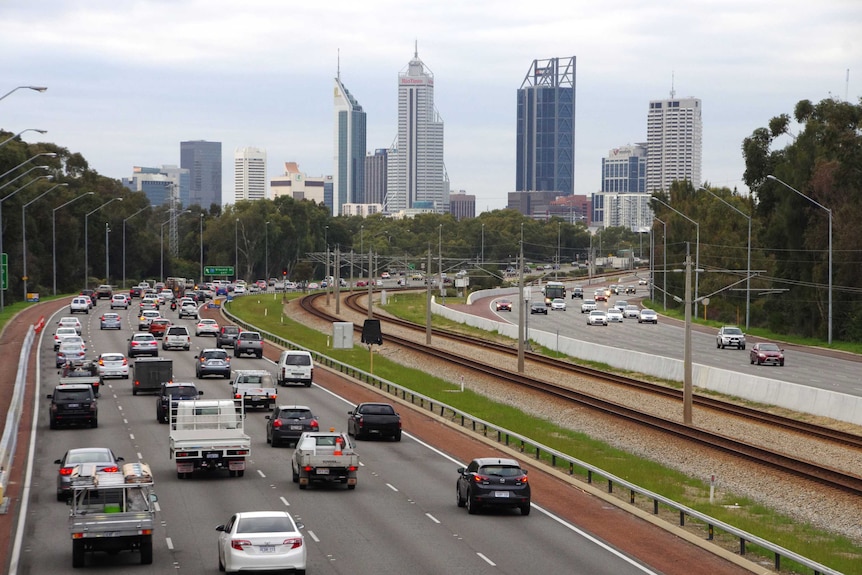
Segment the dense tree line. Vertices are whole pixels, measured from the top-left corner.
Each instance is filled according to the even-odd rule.
[[[5,293],[7,303],[23,299],[22,206],[31,202],[26,209],[28,291],[49,293],[54,289],[53,260],[56,251],[58,293],[66,293],[107,281],[115,285],[168,276],[199,278],[203,266],[238,266],[238,275],[248,280],[283,276],[299,281],[323,278],[327,250],[333,263],[337,251],[343,278],[391,268],[424,270],[431,254],[433,273],[442,260],[444,272],[471,268],[471,286],[497,285],[501,271],[516,262],[522,241],[527,263],[585,262],[591,256],[634,255],[648,260],[651,243],[655,248],[656,287],[667,285],[668,305],[676,306],[672,296],[682,296],[685,253],[699,251],[699,296],[710,295],[710,305],[699,312],[719,321],[742,323],[746,304],[749,216],[751,221],[751,325],[826,339],[828,289],[828,218],[826,212],[767,175],[775,177],[832,211],[833,225],[833,336],[835,340],[862,341],[862,268],[857,263],[861,241],[853,226],[862,211],[862,131],[862,106],[829,99],[816,104],[800,101],[792,117],[783,113],[756,130],[741,145],[746,167],[743,177],[752,194],[704,185],[712,194],[687,182],[675,182],[668,191],[655,195],[652,236],[612,227],[591,237],[584,223],[571,224],[554,218],[539,222],[510,210],[487,211],[476,218],[458,221],[450,216],[428,214],[409,219],[332,217],[324,206],[285,197],[223,206],[186,206],[177,217],[177,257],[171,256],[167,206],[151,206],[143,193],[129,192],[119,181],[98,175],[81,155],[50,143],[27,144],[15,138],[0,150],[0,190],[4,250],[9,256],[9,286]],[[84,271],[84,215],[87,219],[88,270]],[[106,278],[105,249],[109,249],[110,277]],[[65,183],[36,201],[38,197],[56,183]],[[13,135],[0,131],[0,142]],[[111,229],[106,247],[105,224]]]

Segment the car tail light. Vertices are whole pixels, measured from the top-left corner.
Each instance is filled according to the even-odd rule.
[[[101,471],[111,473],[115,473],[119,471],[119,468],[116,466],[110,466],[102,469]]]
[[[61,476],[70,476],[73,472],[74,468],[72,467],[63,467],[59,469],[59,472]]]
[[[244,547],[252,547],[251,541],[245,540],[231,539],[231,547],[236,550],[244,551]]]
[[[317,430],[319,429],[319,424],[317,420],[316,419],[312,419],[309,425],[312,429]]]
[[[235,399],[242,399],[242,394],[237,393],[236,395],[235,393]]]
[[[293,538],[289,538],[284,540],[282,545],[288,546],[292,549],[300,548],[303,544],[303,539],[300,537]]]
[[[272,423],[274,428],[280,428],[283,424],[284,423],[280,420],[282,419],[274,419]]]

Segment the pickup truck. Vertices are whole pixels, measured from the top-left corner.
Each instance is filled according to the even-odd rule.
[[[235,370],[232,385],[232,391],[234,399],[242,401],[246,409],[256,408],[273,409],[277,402],[277,391],[273,377],[267,370]]]
[[[98,370],[98,366],[95,362],[87,360],[83,362],[69,362],[65,364],[60,372],[59,385],[82,384],[90,384],[96,397],[100,396],[100,388],[102,381]]]
[[[243,331],[237,335],[234,345],[234,357],[239,357],[245,354],[250,354],[255,356],[260,359],[263,353],[263,342],[260,333],[252,331]]]
[[[85,564],[85,553],[103,551],[113,555],[121,551],[131,551],[140,552],[140,563],[147,565],[152,564],[153,558],[152,534],[155,527],[155,503],[158,499],[153,490],[153,480],[149,466],[143,463],[130,463],[123,465],[121,471],[97,471],[96,464],[79,464],[72,472],[70,510],[68,525],[72,542],[72,568],[82,568]]]
[[[242,400],[225,400],[189,400],[177,402],[176,410],[169,410],[169,456],[176,460],[177,478],[182,479],[190,477],[193,472],[199,470],[213,471],[227,469],[231,477],[243,477],[245,468],[245,460],[250,454],[251,440],[244,430],[244,421],[245,415]]]
[[[346,484],[348,489],[355,489],[357,481],[357,472],[359,465],[359,456],[355,453],[347,435],[339,432],[305,432],[299,438],[291,460],[293,482],[298,483],[301,490],[307,488],[309,484],[315,481]]]
[[[402,428],[400,416],[391,404],[366,402],[358,404],[353,410],[348,412],[348,434],[354,436],[358,440],[374,435],[391,438],[395,441],[401,441]]]

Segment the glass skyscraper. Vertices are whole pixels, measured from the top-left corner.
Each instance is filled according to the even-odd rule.
[[[222,169],[221,142],[198,141],[181,141],[181,168],[189,170],[189,205],[199,204],[203,209],[209,209],[211,204],[222,205]]]
[[[517,94],[516,169],[515,192],[545,191],[556,192],[562,195],[572,195],[574,191],[575,89],[576,57],[534,60]]]
[[[335,80],[334,94],[335,116],[335,163],[333,177],[333,215],[341,215],[341,205],[347,203],[365,203],[366,114],[359,103],[342,84],[339,72]]]

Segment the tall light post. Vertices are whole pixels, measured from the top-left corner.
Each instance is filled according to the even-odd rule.
[[[26,175],[31,172],[38,169],[46,169],[44,170],[50,169],[50,166],[44,165],[32,166],[29,170],[28,170],[17,176],[8,182],[0,186],[0,190],[1,190],[12,184]],[[51,178],[54,176],[48,176]]]
[[[110,285],[110,281],[109,252],[109,234],[111,231],[109,223],[105,221],[105,242],[106,272],[105,283]]]
[[[667,261],[666,263],[667,254],[666,222],[654,216],[654,219],[663,225],[663,289],[662,287],[663,295],[663,309],[667,309],[666,303],[667,293]],[[654,274],[651,279],[651,283],[654,284]]]
[[[131,215],[124,219],[123,219],[122,223],[123,229],[122,228],[123,238],[123,280],[122,285],[124,290],[126,287],[126,221],[127,221],[140,213],[150,206],[145,206],[140,209]]]
[[[783,181],[772,175],[767,175],[767,179],[775,181],[783,185],[809,201],[818,207],[826,211],[828,215],[828,319],[828,343],[832,344],[832,317],[833,319],[832,306],[832,260],[832,210],[824,206]]]
[[[60,183],[53,186],[32,200],[22,205],[22,258],[23,272],[22,276],[23,286],[23,290],[25,301],[27,296],[27,283],[28,279],[27,266],[26,227],[25,210],[30,205],[58,187],[67,187],[68,183]]]
[[[30,131],[34,131],[43,134],[47,133],[47,130],[30,128],[22,131],[8,138],[2,142],[0,142],[0,146],[4,145],[25,133]]]
[[[562,222],[558,222],[558,239],[556,259],[555,280],[559,280],[559,271],[561,263],[561,226]]]
[[[751,254],[751,241],[752,217],[746,214],[707,188],[702,186],[697,190],[704,190],[717,199],[744,217],[748,220],[747,256],[746,281],[746,316],[745,323],[746,331],[749,327],[750,317],[750,302]]]
[[[4,201],[10,198],[30,185],[42,179],[52,180],[53,176],[47,175],[43,175],[32,179],[19,188],[0,199],[0,257],[4,254],[3,247],[2,205]],[[0,286],[0,312],[2,312],[5,306],[5,290],[8,286],[8,265],[0,273],[0,282],[3,282]]]
[[[362,264],[364,256],[363,246],[364,234],[364,224],[360,226],[360,267],[359,278],[363,277],[363,266]]]
[[[53,295],[57,295],[57,285],[56,278],[57,274],[56,269],[56,231],[55,218],[57,210],[58,210],[70,204],[87,196],[95,194],[91,191],[76,197],[53,209],[52,216],[52,256],[53,268],[52,266],[53,274]]]
[[[22,162],[13,168],[0,175],[0,180],[1,180],[19,168],[35,160],[40,157],[56,157],[57,153],[48,152],[44,152],[35,155]],[[9,185],[27,173],[33,170],[27,170],[29,171],[16,177],[0,187],[2,189]],[[50,166],[43,165],[38,167],[42,169],[50,169]]]
[[[204,276],[203,253],[203,223],[205,215],[202,211],[199,215],[199,226],[200,248],[200,280],[199,285],[203,286],[204,282]]]
[[[269,276],[268,271],[268,232],[270,221],[265,221],[265,261],[264,280],[268,281]]]
[[[40,86],[19,86],[11,90],[0,96],[0,100],[4,99],[16,91],[22,89],[27,89],[39,92],[44,92],[49,88]]]
[[[236,218],[235,223],[235,283],[238,279],[238,275],[239,271],[238,266],[238,234],[239,218]]]
[[[84,240],[85,248],[85,255],[84,278],[84,288],[86,288],[88,284],[88,220],[89,216],[115,201],[122,201],[122,198],[114,197],[109,200],[85,215],[85,242]]]
[[[694,316],[697,317],[697,308],[699,301],[698,295],[699,277],[700,272],[699,261],[699,223],[695,221],[670,205],[654,196],[651,198],[667,207],[696,226],[696,244],[695,271],[694,308]]]
[[[485,236],[484,232],[485,226],[484,222],[481,226],[481,266],[484,270],[484,241]]]

